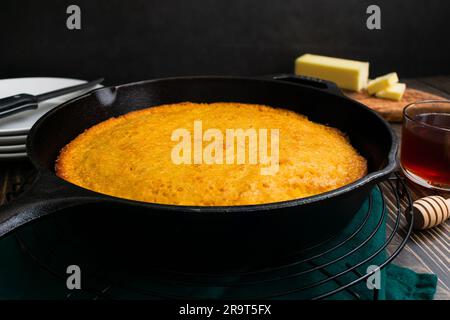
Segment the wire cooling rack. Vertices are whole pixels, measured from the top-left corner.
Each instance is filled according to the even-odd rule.
[[[287,261],[273,262],[268,267],[239,272],[217,273],[211,274],[174,271],[156,269],[144,276],[127,273],[110,272],[94,265],[83,279],[83,292],[88,298],[99,299],[229,299],[309,299],[316,300],[329,298],[341,293],[352,299],[365,299],[357,288],[376,272],[383,269],[399,254],[411,234],[413,221],[411,196],[403,178],[396,175],[377,186],[383,203],[381,212],[375,212],[373,194],[369,196],[367,210],[359,223],[347,236],[331,239],[314,247],[306,249]],[[65,283],[67,275],[61,265],[67,262],[59,258],[67,254],[70,249],[63,236],[44,252],[35,250],[23,232],[17,232],[16,237],[24,254],[30,256],[44,270],[57,277]],[[375,236],[387,226],[385,241],[380,241],[370,253],[362,249],[377,237]],[[377,269],[367,273],[365,267],[377,258]],[[393,195],[393,205],[386,206],[386,191]],[[374,287],[371,298],[378,300],[379,291]],[[39,237],[40,231],[32,226],[33,238]],[[375,219],[374,227],[367,228],[370,219]],[[64,297],[69,299],[74,296],[69,293]],[[408,205],[402,209],[402,202]],[[18,194],[21,188],[15,190]]]

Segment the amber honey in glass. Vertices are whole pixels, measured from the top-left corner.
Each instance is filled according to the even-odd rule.
[[[406,176],[412,181],[425,187],[447,191],[450,190],[450,101],[420,101],[407,106],[404,110],[400,160],[402,168]]]

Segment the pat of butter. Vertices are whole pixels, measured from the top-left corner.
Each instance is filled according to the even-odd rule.
[[[376,97],[381,98],[399,101],[401,100],[406,89],[406,85],[403,83],[397,83],[393,85],[384,90],[380,91],[376,93]]]
[[[295,74],[300,75],[318,78],[334,82],[341,88],[356,91],[360,91],[367,86],[369,71],[369,62],[364,62],[330,57],[308,54],[304,54],[296,59],[295,64]]]
[[[398,78],[397,73],[393,72],[377,78],[368,82],[367,91],[370,95],[372,95],[380,91],[384,90],[393,85],[397,83],[398,83],[399,79]]]

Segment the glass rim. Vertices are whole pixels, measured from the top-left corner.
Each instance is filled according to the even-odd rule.
[[[407,114],[407,109],[415,105],[425,104],[432,103],[443,103],[450,104],[450,100],[420,100],[422,101],[417,101],[409,104],[404,107],[403,112],[403,117],[411,121],[422,125],[428,127],[438,130],[447,131],[445,132],[450,132],[450,129],[434,125],[429,124],[419,120],[414,119]]]

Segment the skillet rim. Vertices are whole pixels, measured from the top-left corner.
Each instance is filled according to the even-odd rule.
[[[344,95],[340,90],[334,91],[301,84],[271,79],[254,77],[202,75],[203,76],[184,76],[168,77],[145,80],[99,88],[65,102],[52,109],[41,117],[33,126],[28,135],[26,143],[26,150],[30,161],[37,171],[36,181],[41,177],[50,174],[61,185],[69,186],[73,191],[82,189],[89,194],[98,198],[98,202],[104,201],[133,206],[146,207],[159,210],[182,212],[212,213],[233,212],[272,211],[276,209],[295,207],[318,202],[343,195],[372,183],[379,181],[394,172],[397,167],[397,156],[399,145],[398,138],[389,124],[377,113],[363,104]],[[385,167],[370,173],[355,181],[342,187],[312,196],[276,202],[251,205],[223,206],[198,206],[163,204],[139,201],[116,197],[90,190],[74,184],[57,176],[54,171],[48,169],[40,165],[37,160],[37,156],[32,143],[36,134],[50,116],[68,105],[92,95],[96,92],[102,90],[109,90],[116,91],[122,88],[150,83],[176,80],[238,80],[262,82],[282,84],[288,86],[301,86],[343,99],[350,103],[354,104],[368,112],[380,122],[389,134],[391,142],[390,150],[387,155],[387,161]]]

